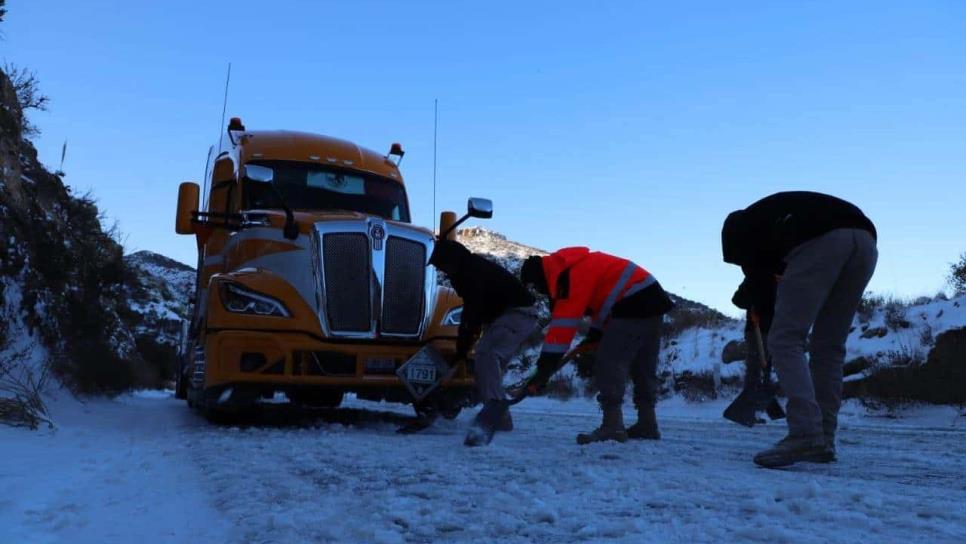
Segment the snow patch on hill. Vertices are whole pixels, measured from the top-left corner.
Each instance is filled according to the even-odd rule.
[[[125,263],[136,273],[140,283],[132,292],[129,301],[129,308],[142,318],[136,327],[136,332],[140,335],[149,335],[158,342],[170,345],[176,345],[180,338],[180,324],[182,320],[189,319],[191,312],[190,304],[193,297],[196,278],[196,271],[191,267],[159,254],[148,251],[140,251],[125,257]]]

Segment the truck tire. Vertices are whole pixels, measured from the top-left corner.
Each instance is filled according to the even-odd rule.
[[[184,376],[181,368],[180,367],[176,375],[175,390],[175,398],[182,400],[187,400],[187,381]]]

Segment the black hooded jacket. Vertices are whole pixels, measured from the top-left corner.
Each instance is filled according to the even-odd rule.
[[[453,288],[463,300],[463,308],[459,332],[458,349],[463,356],[469,348],[474,336],[479,333],[480,328],[491,323],[508,310],[512,308],[533,306],[536,300],[517,278],[501,266],[479,255],[473,254],[464,246],[455,241],[445,240],[437,243],[430,259],[430,263],[446,274]]]
[[[838,198],[817,192],[798,191],[777,193],[760,200],[743,210],[733,212],[727,217],[722,230],[722,246],[724,262],[742,266],[748,276],[750,269],[779,275],[785,269],[783,260],[792,249],[807,241],[839,228],[853,228],[867,230],[875,237],[877,233],[873,224],[857,206]]]

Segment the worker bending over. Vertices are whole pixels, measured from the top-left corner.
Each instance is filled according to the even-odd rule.
[[[835,435],[841,398],[846,339],[864,290],[872,276],[877,262],[876,230],[872,222],[854,205],[832,196],[811,192],[785,192],[772,195],[728,216],[722,228],[723,261],[741,266],[747,282],[766,281],[780,274],[772,323],[767,343],[782,389],[787,397],[788,437],[755,456],[755,463],[767,467],[785,466],[799,461],[830,462],[835,460]],[[804,355],[810,330],[809,359]]]
[[[593,336],[601,336],[596,355],[595,379],[599,391],[598,400],[603,412],[603,422],[597,430],[576,437],[579,444],[611,440],[623,442],[629,439],[660,439],[655,410],[657,383],[656,372],[660,346],[662,318],[674,305],[653,275],[630,261],[583,247],[572,247],[559,250],[544,257],[533,256],[526,260],[521,271],[521,280],[549,298],[552,316],[534,376],[526,386],[531,393],[542,391],[570,346],[581,320],[590,318]],[[621,407],[629,373],[634,383],[634,400],[638,413],[638,421],[625,431]]]
[[[480,255],[471,253],[467,248],[455,241],[444,240],[437,243],[429,262],[445,274],[454,289],[464,302],[457,338],[457,360],[466,358],[476,343],[474,369],[478,394],[484,406],[467,435],[467,445],[477,445],[489,442],[496,430],[507,431],[512,430],[512,420],[508,411],[498,404],[506,399],[502,380],[503,372],[511,358],[520,350],[525,340],[536,330],[537,318],[535,299],[516,277],[498,264]],[[494,410],[500,411],[501,417],[494,421],[486,417],[485,412]]]

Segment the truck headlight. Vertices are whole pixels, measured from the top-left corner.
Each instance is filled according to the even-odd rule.
[[[291,317],[290,311],[279,301],[266,295],[254,292],[234,283],[225,282],[221,284],[220,292],[224,308],[231,313],[251,314],[263,316]]]
[[[461,317],[463,309],[462,307],[458,307],[452,309],[446,313],[441,323],[444,326],[459,326],[461,322]]]

